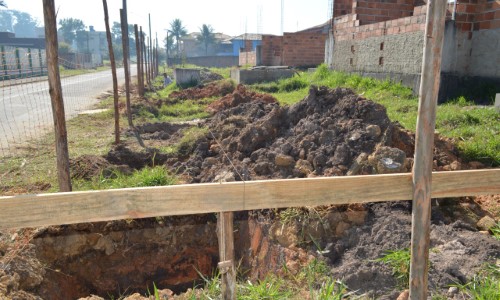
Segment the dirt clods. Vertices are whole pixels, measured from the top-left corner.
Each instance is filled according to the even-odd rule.
[[[194,182],[211,182],[224,167],[231,166],[234,172],[238,173],[237,180],[274,178],[311,177],[323,175],[345,175],[351,167],[353,161],[362,154],[374,152],[379,144],[384,145],[388,144],[388,135],[392,134],[393,126],[386,115],[385,108],[361,97],[346,88],[333,90],[313,87],[305,99],[292,107],[283,107],[273,102],[255,101],[242,103],[234,107],[230,106],[218,112],[207,124],[210,133],[206,138],[207,148],[197,152],[186,162]],[[373,160],[385,158],[392,161],[387,168],[399,163],[399,170],[405,169],[405,154],[399,151],[386,146],[385,151]],[[360,173],[374,173],[378,172],[371,165],[356,171]],[[237,91],[245,92],[238,87]],[[231,99],[240,99],[238,96]]]

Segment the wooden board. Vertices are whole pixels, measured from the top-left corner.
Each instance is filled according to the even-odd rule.
[[[412,187],[411,174],[402,174],[296,179],[206,184],[180,185],[173,186],[62,193],[0,197],[0,228],[18,228],[79,223],[162,216],[195,214],[258,209],[357,203],[404,200],[412,200]],[[433,173],[432,197],[470,196],[484,194],[500,194],[500,169],[445,172]]]

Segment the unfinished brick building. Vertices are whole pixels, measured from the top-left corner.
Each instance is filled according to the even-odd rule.
[[[425,0],[335,0],[333,8],[333,26],[326,43],[325,62],[334,69],[362,74],[379,78],[389,77],[401,81],[418,92],[423,52],[426,11]],[[445,32],[442,65],[442,86],[439,99],[451,98],[463,93],[462,88],[477,87],[477,83],[486,84],[500,92],[500,0],[460,0],[456,3],[449,0]]]
[[[291,33],[286,32],[281,36],[265,34],[261,36],[262,42],[255,50],[247,46],[240,51],[240,65],[247,65],[282,66],[305,67],[316,66],[324,62],[325,52],[325,43],[330,26],[330,22],[300,31]]]

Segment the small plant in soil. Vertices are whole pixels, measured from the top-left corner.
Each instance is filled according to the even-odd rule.
[[[284,280],[272,275],[270,275],[263,280],[256,283],[247,282],[249,283],[241,287],[239,291],[239,299],[243,300],[266,299],[277,299],[275,300],[284,299],[289,299],[293,294],[291,290],[287,286]]]
[[[348,291],[347,286],[343,282],[339,281],[330,278],[322,284],[320,289],[318,292],[316,297],[313,297],[313,299],[322,300],[339,300],[348,298],[350,296],[354,295],[354,293]]]
[[[498,221],[496,225],[497,226],[492,227],[490,230],[492,234],[495,239],[500,240],[500,221]]]
[[[495,265],[487,264],[478,274],[473,277],[471,281],[465,284],[458,284],[453,286],[458,287],[463,298],[466,299],[488,300],[493,299],[500,299],[500,265]]]
[[[391,267],[393,276],[397,279],[400,286],[403,287],[407,287],[409,284],[410,262],[411,258],[410,250],[407,248],[393,251],[391,250],[386,251],[384,256],[374,261],[381,262]]]

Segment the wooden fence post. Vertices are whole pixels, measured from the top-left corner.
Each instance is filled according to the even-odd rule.
[[[142,72],[141,57],[142,59],[141,50],[141,46],[139,34],[138,25],[136,24],[134,25],[135,37],[136,48],[137,64],[137,76],[138,92],[140,96],[144,96],[144,86],[142,80]]]
[[[65,113],[59,69],[58,56],[58,43],[56,23],[55,7],[54,0],[43,0],[43,5],[45,29],[46,49],[48,77],[54,123],[55,136],[57,160],[59,190],[62,192],[68,192],[72,190],[69,166],[69,157],[67,141],[67,133],[65,119]]]
[[[234,245],[233,222],[233,212],[220,212],[218,218],[217,230],[218,236],[220,261],[218,265],[221,274],[222,296],[224,300],[236,300],[236,273],[234,261]]]
[[[115,144],[120,144],[120,133],[119,112],[119,105],[118,84],[116,70],[116,64],[112,42],[111,33],[109,23],[109,18],[108,11],[107,0],[103,0],[103,4],[105,20],[106,34],[109,52],[111,66],[113,85],[114,107],[115,132]]]
[[[155,77],[153,69],[153,49],[151,24],[151,16],[152,15],[148,14],[149,18],[149,53],[150,51],[149,55],[150,63],[149,61],[150,71],[151,75],[150,73],[151,82],[154,82]]]
[[[121,24],[122,36],[123,56],[123,60],[125,75],[126,97],[127,118],[128,122],[130,128],[133,128],[130,99],[130,89],[129,58],[128,35],[128,25],[126,21],[126,12],[124,9],[120,9]]]
[[[144,58],[145,69],[146,79],[147,84],[150,88],[151,82],[151,81],[149,69],[150,69],[149,62],[149,51],[147,46],[148,40],[143,35],[142,40],[143,40]]]
[[[410,300],[422,300],[427,298],[429,244],[430,236],[431,192],[431,184],[433,160],[433,150],[436,110],[440,82],[441,66],[441,56],[443,44],[445,16],[447,1],[441,0],[428,0],[427,5],[427,11],[423,60],[422,67],[419,104],[415,144],[415,152],[412,181],[413,185],[412,235],[411,246],[410,289]]]

